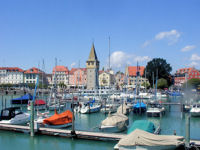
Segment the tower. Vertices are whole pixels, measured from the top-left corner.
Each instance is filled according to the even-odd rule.
[[[94,45],[94,44],[93,42],[92,46],[88,60],[86,61],[87,75],[87,89],[94,89],[98,88],[99,84],[98,80],[99,68],[99,63],[96,53]]]

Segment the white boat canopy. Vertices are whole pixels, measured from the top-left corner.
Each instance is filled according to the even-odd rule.
[[[166,146],[173,145],[177,146],[183,144],[184,137],[183,136],[167,135],[157,135],[141,130],[137,129],[135,130],[123,138],[118,142],[118,146],[126,146],[124,147],[133,146]]]

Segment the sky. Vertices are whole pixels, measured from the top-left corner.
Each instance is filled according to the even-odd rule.
[[[117,71],[119,70],[124,71],[126,66],[136,66],[138,61],[139,65],[145,66],[147,62],[155,58],[163,58],[171,65],[173,74],[178,68],[191,67],[200,68],[200,0],[27,0],[1,0],[0,5],[0,66],[5,67],[19,67],[25,70],[33,67],[37,67],[41,68],[48,73],[51,73],[55,64],[55,58],[57,58],[57,65],[62,65],[66,66],[70,69],[73,67],[86,67],[86,62],[89,56],[93,41],[94,43],[97,55],[100,62],[100,69],[108,67],[109,45],[109,36],[110,38],[110,54],[111,68]]]

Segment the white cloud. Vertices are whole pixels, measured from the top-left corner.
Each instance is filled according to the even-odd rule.
[[[192,62],[189,64],[188,63],[188,67],[195,67],[199,66],[199,63],[198,63],[194,61]]]
[[[173,44],[177,42],[181,35],[180,32],[179,32],[176,30],[172,30],[170,31],[166,31],[158,33],[155,37],[155,40],[165,40],[163,39],[167,40],[169,45]]]
[[[191,50],[197,47],[194,45],[188,45],[181,49],[182,52],[192,51]]]
[[[148,40],[146,41],[142,44],[142,48],[144,48],[151,44],[151,41]]]
[[[191,58],[189,59],[192,61],[200,61],[200,56],[199,56],[196,54],[192,54]]]
[[[74,62],[69,66],[72,68],[77,64]]]
[[[150,57],[148,56],[134,56],[136,55],[126,53],[122,51],[116,51],[112,53],[110,58],[111,66],[112,68],[116,69],[116,68],[120,69],[126,67],[126,65],[136,65],[137,60],[140,63],[142,63],[150,60]]]
[[[148,56],[136,56],[134,59],[134,61],[138,62],[136,61],[140,62],[149,61],[150,59],[150,57]]]

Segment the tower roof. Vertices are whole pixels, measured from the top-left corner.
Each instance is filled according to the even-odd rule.
[[[97,60],[98,60],[95,49],[94,44],[93,42],[92,46],[88,60],[94,60],[92,61]]]

